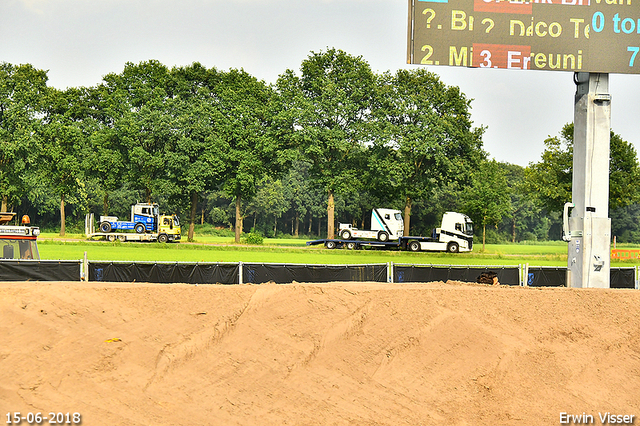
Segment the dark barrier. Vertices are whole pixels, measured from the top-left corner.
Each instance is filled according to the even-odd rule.
[[[27,260],[0,260],[0,281],[80,281],[80,261],[49,261]]]
[[[129,282],[170,283],[209,284],[238,284],[238,264],[213,264],[205,263],[199,264],[161,263],[146,263],[90,262],[89,267],[89,281]]]
[[[624,288],[635,289],[635,267],[630,267],[624,268],[610,268],[610,288]]]
[[[520,266],[508,267],[489,267],[485,268],[479,267],[454,267],[403,265],[394,265],[394,282],[398,283],[409,282],[427,282],[440,281],[445,282],[449,280],[467,282],[476,282],[481,273],[491,271],[496,273],[500,284],[516,286],[520,284],[519,272]]]
[[[307,282],[359,281],[387,282],[387,264],[355,265],[306,265],[284,264],[249,264],[245,263],[243,266],[243,283],[262,283],[271,281],[276,283]]]
[[[527,285],[533,287],[562,287],[566,286],[566,277],[567,267],[529,267],[528,272]],[[631,267],[629,268],[610,268],[610,288],[635,288],[635,268]]]
[[[528,267],[528,273],[527,280],[525,284],[532,287],[566,287],[566,279],[567,267]]]

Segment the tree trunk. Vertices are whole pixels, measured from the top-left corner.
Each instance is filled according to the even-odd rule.
[[[0,212],[7,212],[8,198],[6,195],[3,195],[0,209]]]
[[[295,214],[295,219],[294,236],[297,237],[299,236],[299,223],[300,221],[299,214],[297,211]]]
[[[334,221],[335,205],[334,194],[333,190],[329,190],[328,194],[327,219],[328,217],[327,230],[327,238],[332,240],[335,236]]]
[[[65,198],[63,193],[61,196],[60,213],[61,223],[60,236],[65,236]]]
[[[109,212],[109,205],[108,192],[106,191],[104,192],[103,203],[103,214],[106,216],[108,216]]]
[[[195,223],[195,219],[197,210],[198,196],[197,192],[193,191],[191,199],[191,203],[190,220],[188,234],[188,241],[191,242],[194,240]]]
[[[242,228],[241,205],[241,195],[236,195],[235,212],[235,242],[238,243],[240,242],[240,237],[242,232]]]
[[[412,202],[411,198],[407,196],[404,211],[404,225],[403,236],[409,236],[410,226],[410,220],[411,214]]]
[[[485,250],[486,232],[486,225],[487,224],[483,223],[483,237],[482,248],[482,252],[486,251]]]
[[[204,225],[204,204],[201,209],[201,219],[200,224],[203,225]]]
[[[515,243],[516,241],[516,220],[515,215],[514,215],[512,223],[512,243]]]
[[[146,202],[150,204],[151,202],[151,190],[148,188],[146,188],[145,191]]]
[[[273,233],[274,238],[276,237],[277,233],[277,216],[274,215],[274,235]]]

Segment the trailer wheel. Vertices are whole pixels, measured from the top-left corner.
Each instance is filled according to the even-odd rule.
[[[108,222],[101,222],[99,226],[99,228],[100,232],[104,233],[108,233],[112,231],[112,227],[110,223]]]
[[[336,243],[333,241],[327,241],[325,244],[326,248],[329,249],[335,249],[336,247]]]
[[[168,241],[168,237],[167,234],[160,234],[158,237],[158,242],[161,243],[166,243]]]
[[[135,225],[134,229],[136,233],[140,234],[144,233],[146,229],[144,224],[140,223],[139,223]]]
[[[108,235],[107,237],[108,241],[113,242],[115,241],[116,237],[115,235]]]
[[[447,247],[447,251],[451,253],[458,253],[459,251],[459,247],[458,243],[454,242],[450,242]]]
[[[118,238],[120,242],[125,242],[126,240],[126,236],[124,235],[119,235]]]
[[[377,239],[382,242],[385,242],[389,240],[389,235],[388,233],[384,231],[380,231],[378,234],[378,235]]]
[[[356,243],[354,242],[347,242],[346,244],[346,248],[350,250],[352,250],[356,249]]]
[[[351,232],[348,230],[343,230],[340,235],[342,240],[347,240],[351,239]]]
[[[421,250],[421,247],[419,242],[417,241],[411,241],[408,246],[408,249],[413,252],[417,252]]]

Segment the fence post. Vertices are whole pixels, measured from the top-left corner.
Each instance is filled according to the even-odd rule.
[[[238,284],[243,284],[243,262],[240,261],[238,265]]]
[[[81,273],[81,280],[87,282],[89,281],[88,261],[87,251],[84,251],[83,268],[81,269],[83,269]]]
[[[388,262],[387,265],[387,281],[388,283],[392,283],[394,282],[393,275],[394,277],[393,269],[394,265],[393,262]]]

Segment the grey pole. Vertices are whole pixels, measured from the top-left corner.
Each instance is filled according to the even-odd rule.
[[[568,250],[568,270],[567,285],[571,287],[610,288],[610,252],[611,222],[608,215],[611,98],[609,92],[609,76],[605,73],[574,73],[576,88],[574,118],[573,176],[572,195],[572,203],[565,206],[565,222],[568,215],[568,209],[573,208],[565,239],[569,241]]]

